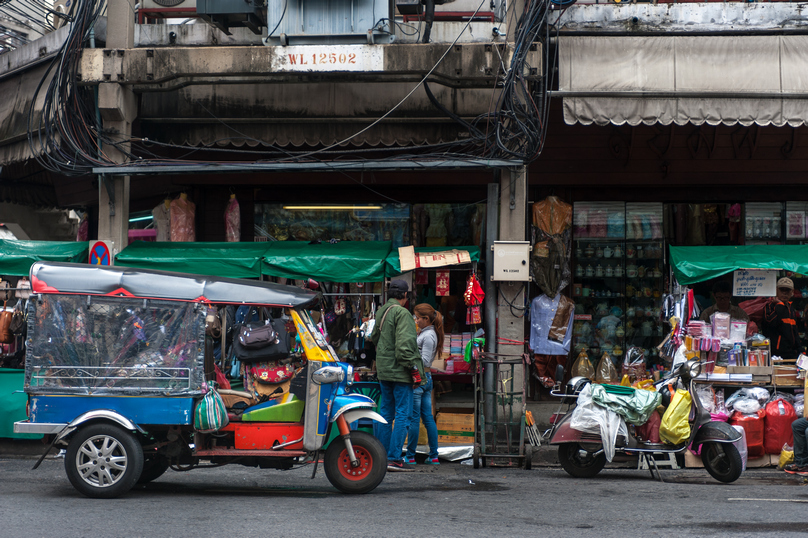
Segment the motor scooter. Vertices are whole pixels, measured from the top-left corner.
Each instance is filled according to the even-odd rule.
[[[632,428],[628,428],[628,436],[618,435],[615,446],[615,454],[636,455],[647,460],[651,474],[656,466],[653,453],[679,454],[691,447],[695,450],[701,449],[702,462],[710,475],[720,482],[731,483],[739,478],[743,469],[742,458],[734,443],[741,439],[741,434],[725,422],[711,420],[710,414],[703,407],[694,390],[694,379],[701,373],[701,364],[695,360],[690,360],[677,366],[669,377],[654,383],[656,389],[680,381],[682,386],[692,395],[690,419],[690,437],[678,445],[646,442],[633,435]],[[558,458],[564,470],[575,478],[588,478],[596,476],[604,467],[607,461],[600,434],[580,431],[570,426],[575,404],[580,393],[591,381],[582,377],[571,378],[562,391],[559,382],[550,394],[562,398],[561,405],[567,404],[568,410],[565,414],[556,413],[554,423],[547,433],[550,445],[558,445]],[[559,381],[563,376],[563,367],[557,373],[556,377]],[[656,468],[660,481],[661,475]]]

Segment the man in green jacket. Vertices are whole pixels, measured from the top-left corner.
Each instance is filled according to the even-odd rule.
[[[388,424],[375,424],[375,434],[387,450],[388,470],[393,471],[413,470],[403,464],[402,451],[409,426],[413,403],[413,386],[421,384],[423,364],[416,344],[416,327],[412,314],[403,306],[407,301],[408,284],[402,280],[393,280],[388,287],[388,301],[377,313],[376,318],[377,322],[370,338],[376,347],[376,369],[381,391],[379,411]]]

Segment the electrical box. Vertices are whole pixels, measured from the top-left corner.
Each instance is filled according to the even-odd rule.
[[[492,247],[493,255],[493,269],[491,279],[494,281],[531,281],[529,260],[531,247],[529,241],[495,241]]]
[[[266,25],[269,32],[264,44],[272,46],[303,45],[387,44],[394,41],[394,31],[392,24],[394,4],[388,0],[277,0],[268,4]],[[333,52],[337,59],[343,51],[337,49],[319,51],[312,64],[324,64],[334,67],[335,62],[331,58]]]
[[[196,0],[196,11],[201,18],[213,26],[218,28],[226,34],[231,35],[230,28],[237,27],[247,27],[256,34],[261,34],[266,21],[267,9],[265,0]]]

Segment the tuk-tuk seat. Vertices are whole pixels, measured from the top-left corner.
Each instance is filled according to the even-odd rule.
[[[304,406],[304,402],[291,393],[287,393],[277,398],[249,407],[240,416],[242,422],[297,422],[301,421]]]

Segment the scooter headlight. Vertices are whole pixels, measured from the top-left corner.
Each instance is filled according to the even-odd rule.
[[[345,371],[341,368],[337,366],[326,366],[315,371],[312,375],[312,381],[317,384],[327,384],[340,382],[345,379]]]
[[[697,377],[702,372],[702,366],[700,362],[695,360],[692,360],[687,363],[685,367],[689,377],[692,379]]]

